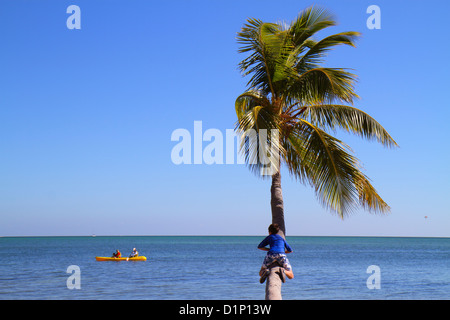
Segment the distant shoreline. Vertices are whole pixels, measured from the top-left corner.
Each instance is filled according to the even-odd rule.
[[[57,238],[59,237],[64,238],[75,237],[82,238],[111,237],[262,237],[267,236],[262,234],[260,235],[32,235],[10,236],[0,236],[0,240],[2,238]],[[291,238],[295,237],[298,238],[406,238],[429,239],[450,239],[450,236],[385,236],[353,236],[331,235],[323,236],[289,235],[286,237]]]

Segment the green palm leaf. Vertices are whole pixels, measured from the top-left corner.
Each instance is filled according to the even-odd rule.
[[[296,66],[297,72],[305,72],[311,69],[318,67],[323,60],[324,54],[330,50],[335,46],[344,44],[349,45],[353,47],[355,46],[354,41],[361,34],[357,32],[344,32],[329,36],[319,41],[314,43],[313,45],[309,44],[310,48],[299,60]]]
[[[304,116],[309,118],[312,123],[321,127],[333,130],[340,128],[353,133],[367,139],[375,139],[385,146],[389,147],[398,146],[394,140],[384,128],[374,119],[366,113],[354,107],[343,105],[331,105],[323,104],[321,105],[315,105],[307,107],[305,111]]]
[[[336,211],[342,218],[356,209],[359,204],[363,204],[368,209],[374,211],[385,212],[390,209],[379,196],[361,171],[358,160],[351,154],[349,148],[341,141],[333,137],[324,131],[305,120],[301,120],[290,133],[285,142],[286,155],[285,160],[291,173],[302,181],[308,182],[314,187],[319,200],[324,206]]]
[[[302,101],[302,104],[313,104],[318,101],[331,103],[338,101],[348,102],[352,103],[354,98],[358,97],[354,91],[353,84],[356,76],[342,69],[332,68],[315,68],[305,72],[296,77],[288,87],[285,94],[290,101]]]
[[[310,38],[316,33],[328,27],[336,25],[336,22],[332,14],[326,10],[322,8],[311,6],[300,13],[296,20],[292,22],[289,28],[289,31],[292,36],[293,41],[296,46],[302,45],[306,41]]]
[[[236,102],[236,112],[239,116],[236,126],[236,130],[241,139],[240,142],[240,151],[244,154],[246,162],[251,171],[260,176],[265,177],[271,176],[274,168],[279,168],[280,162],[280,155],[284,154],[284,150],[280,142],[279,116],[274,112],[269,100],[256,91],[249,91],[239,96]]]

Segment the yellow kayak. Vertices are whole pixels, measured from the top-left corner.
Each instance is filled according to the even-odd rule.
[[[145,261],[148,259],[144,256],[139,256],[137,257],[128,258],[122,257],[123,258],[105,257],[96,257],[96,260],[99,261]]]

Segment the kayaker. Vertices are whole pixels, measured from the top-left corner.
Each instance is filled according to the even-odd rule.
[[[115,253],[113,253],[112,257],[117,258],[121,258],[121,254],[118,248]]]
[[[135,247],[134,249],[133,247],[133,250],[129,257],[131,258],[136,257],[138,256],[138,252]]]

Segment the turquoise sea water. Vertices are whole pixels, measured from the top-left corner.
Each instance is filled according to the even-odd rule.
[[[264,300],[264,286],[259,283],[258,272],[265,253],[255,248],[264,237],[206,236],[174,236],[108,237],[99,236],[95,237],[0,237],[0,299],[26,299],[30,300],[65,299],[117,299],[135,300],[147,299],[170,300]],[[318,237],[287,237],[294,252],[288,255],[296,277],[283,284],[282,294],[284,300],[317,299],[429,299],[450,299],[450,238]],[[117,249],[127,256],[134,246],[149,259],[145,262],[97,262],[94,256],[109,256]],[[67,280],[72,274],[67,272],[67,267],[77,265],[80,271],[80,289],[68,289]],[[379,266],[379,289],[368,289],[367,280],[372,274],[367,272],[367,268],[372,265]]]

